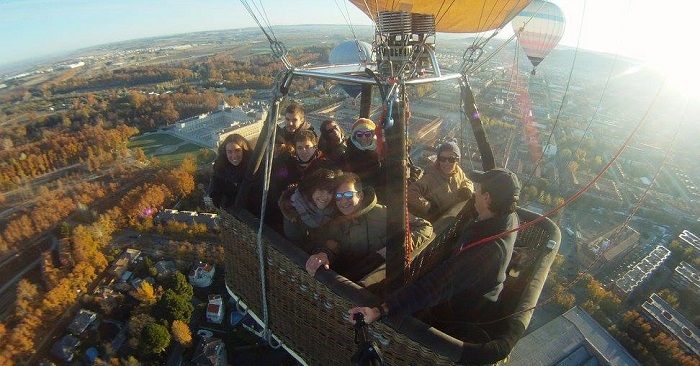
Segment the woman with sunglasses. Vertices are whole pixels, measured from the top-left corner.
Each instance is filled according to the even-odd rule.
[[[329,223],[324,237],[319,237],[318,244],[314,249],[306,264],[306,269],[313,277],[319,268],[328,269],[332,268],[335,272],[357,282],[384,262],[386,254],[387,231],[386,233],[387,207],[378,203],[372,187],[364,187],[359,177],[353,173],[345,173],[336,178],[335,197],[335,203],[340,215]],[[417,248],[428,242],[433,232],[432,226],[427,220],[411,216],[410,224],[413,247]]]
[[[376,126],[374,122],[366,118],[360,118],[352,125],[352,133],[347,141],[347,149],[345,155],[345,170],[357,174],[365,186],[370,186],[374,188],[380,202],[383,201],[383,180],[380,172],[381,162],[378,154],[376,150],[377,142],[375,132]]]
[[[465,174],[459,165],[460,155],[460,150],[455,142],[445,142],[438,147],[436,162],[427,169],[426,173],[417,181],[410,184],[407,195],[409,212],[417,216],[422,217],[432,222],[438,218],[458,202],[464,201],[470,198],[474,189],[473,183]]]
[[[307,175],[296,185],[290,186],[281,196],[278,203],[284,217],[283,222],[284,235],[287,239],[298,244],[305,252],[310,253],[315,235],[317,230],[338,215],[334,198],[334,178],[338,175],[338,171],[320,168]]]

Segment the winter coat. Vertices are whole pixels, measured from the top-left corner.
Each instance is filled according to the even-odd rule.
[[[347,149],[346,143],[344,140],[337,144],[335,144],[328,140],[323,137],[322,136],[319,140],[318,148],[323,152],[325,156],[336,164],[340,167],[345,167],[345,153]]]
[[[352,172],[358,175],[364,186],[370,186],[375,189],[375,193],[380,195],[380,200],[384,198],[382,193],[384,188],[384,177],[380,169],[381,165],[378,153],[374,150],[361,150],[356,147],[349,138],[346,140],[345,165],[345,171]]]
[[[358,280],[375,268],[384,261],[387,238],[386,228],[387,208],[377,202],[375,192],[371,187],[367,187],[363,190],[364,194],[361,209],[349,216],[340,216],[329,223],[326,240],[321,240],[313,254],[323,252],[327,254],[331,268],[338,273],[354,281]],[[433,230],[432,225],[427,221],[416,217],[412,217],[411,225],[414,248],[424,245],[431,237]]]
[[[313,247],[314,238],[316,237],[316,231],[337,216],[337,211],[335,207],[335,203],[331,202],[325,209],[321,210],[312,202],[308,201],[298,190],[296,185],[292,185],[283,193],[279,200],[279,207],[284,218],[283,226],[285,237],[291,241],[297,243],[305,252],[309,253]]]
[[[277,202],[281,194],[292,184],[299,183],[304,175],[321,168],[332,170],[337,170],[338,168],[332,161],[326,158],[322,152],[318,149],[316,157],[311,159],[307,164],[301,164],[292,153],[287,152],[277,158],[273,162],[272,175],[270,184],[273,202]]]
[[[484,238],[515,229],[520,224],[516,213],[496,216],[482,221],[470,221],[462,224],[457,230],[459,235],[453,245],[453,254],[418,280],[400,288],[387,296],[385,300],[389,309],[389,318],[398,326],[410,315],[421,309],[432,307],[431,312],[439,320],[463,319],[477,302],[483,299],[487,301],[497,301],[506,278],[506,270],[511,258],[517,234],[513,232],[481,244],[460,253],[461,248]]]
[[[308,122],[306,122],[295,131],[293,132],[288,131],[283,125],[277,125],[276,140],[281,141],[281,142],[290,146],[294,146],[294,137],[297,131],[305,130],[309,130],[315,133],[313,126]]]
[[[433,221],[441,216],[454,205],[459,202],[468,200],[472,195],[474,188],[473,183],[465,174],[459,166],[456,167],[456,171],[448,177],[444,175],[437,165],[433,165],[428,168],[426,173],[417,181],[410,184],[407,194],[408,207],[410,212],[415,215]]]
[[[215,207],[226,209],[233,206],[238,190],[240,184],[245,174],[245,164],[242,164],[235,166],[227,162],[214,167],[214,171],[209,186],[208,193]]]

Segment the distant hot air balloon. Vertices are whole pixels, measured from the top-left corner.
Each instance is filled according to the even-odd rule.
[[[512,20],[512,27],[521,45],[532,65],[536,68],[539,64],[558,43],[562,37],[565,27],[565,18],[563,13],[559,7],[551,2],[539,0],[534,0]],[[535,73],[534,67],[532,72]]]
[[[366,42],[352,40],[340,43],[332,49],[329,55],[329,63],[338,65],[343,64],[354,64],[368,62],[372,62],[372,45]],[[339,85],[353,98],[357,97],[361,92],[361,86],[359,85],[340,83]]]

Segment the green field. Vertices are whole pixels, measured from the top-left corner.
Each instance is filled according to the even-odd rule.
[[[214,152],[201,146],[188,142],[172,135],[161,133],[153,133],[136,137],[131,140],[128,146],[131,149],[140,148],[150,157],[154,157],[160,161],[167,165],[174,165],[178,164],[184,159],[186,155],[190,154],[197,157],[199,151],[203,149],[209,150],[212,157],[216,155]],[[177,149],[171,152],[159,152],[159,149],[170,146],[174,147],[178,145]]]
[[[160,133],[155,133],[151,134],[138,136],[131,140],[128,147],[132,149],[135,148],[141,148],[147,155],[152,156],[160,147],[171,145],[176,145],[184,142],[184,140],[168,134]]]

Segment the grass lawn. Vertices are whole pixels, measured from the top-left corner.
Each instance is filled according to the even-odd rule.
[[[131,149],[137,148],[141,148],[147,155],[151,156],[160,148],[164,146],[172,145],[176,145],[185,141],[177,137],[168,134],[160,133],[154,133],[152,134],[144,135],[133,138],[130,142],[128,147]]]
[[[198,151],[205,148],[201,146],[191,143],[186,143],[178,148],[174,153],[161,155],[156,156],[157,159],[163,162],[167,165],[176,165],[180,163],[188,154],[196,157]]]
[[[140,148],[145,152],[147,156],[152,157],[161,149],[161,150],[155,157],[166,165],[177,165],[184,159],[186,155],[190,154],[196,157],[199,151],[207,148],[188,142],[172,135],[161,133],[153,133],[136,137],[131,140],[128,147],[131,149]],[[163,153],[161,148],[169,146],[175,146],[181,144],[176,150],[168,153]],[[215,153],[212,153],[215,157]]]

